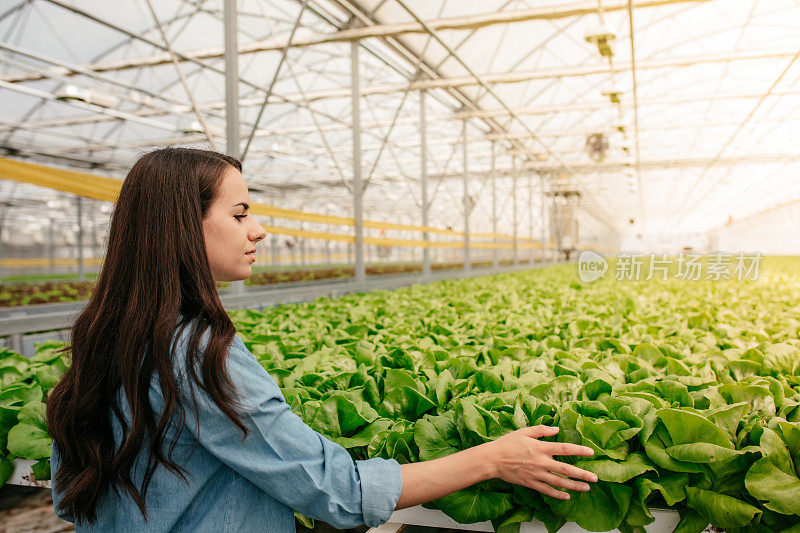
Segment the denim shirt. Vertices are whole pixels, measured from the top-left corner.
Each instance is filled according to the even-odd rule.
[[[185,372],[176,372],[180,397],[186,413],[186,423],[183,431],[169,433],[167,442],[178,437],[171,459],[187,470],[186,481],[161,466],[156,469],[146,495],[147,520],[124,490],[107,490],[98,503],[96,522],[90,524],[80,521],[75,525],[78,531],[167,531],[206,532],[237,531],[295,532],[293,510],[340,528],[351,528],[363,524],[374,527],[388,520],[399,498],[402,487],[401,469],[397,461],[377,458],[354,462],[346,450],[313,430],[291,411],[276,383],[259,364],[240,339],[236,336],[228,353],[227,368],[230,379],[236,388],[242,421],[250,432],[246,438],[203,390],[195,387],[197,406],[192,402]],[[155,376],[150,388],[150,401],[156,414],[163,410],[164,401]],[[133,481],[140,487],[148,456],[142,452],[133,470]],[[183,334],[175,346],[176,366],[184,364],[187,334]],[[56,512],[64,520],[75,521],[59,509],[62,494],[53,483],[53,499]],[[54,478],[60,462],[55,445],[50,459]],[[116,445],[121,441],[121,427],[113,415]],[[122,411],[129,417],[130,410],[120,393]]]

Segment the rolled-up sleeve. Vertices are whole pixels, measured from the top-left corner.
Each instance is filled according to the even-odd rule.
[[[228,354],[227,367],[229,377],[235,388],[242,421],[248,430],[247,438],[219,409],[208,395],[198,390],[194,400],[185,404],[195,416],[188,417],[188,425],[202,446],[222,462],[277,500],[303,514],[341,528],[353,527],[363,524],[374,527],[386,522],[395,508],[402,489],[401,467],[397,461],[376,458],[363,461],[354,461],[346,450],[313,430],[291,411],[276,383],[258,363],[237,336]],[[188,399],[189,391],[183,387]]]
[[[361,479],[362,505],[364,522],[367,526],[376,527],[388,521],[399,499],[402,488],[402,469],[397,461],[374,458],[363,461],[355,461]]]

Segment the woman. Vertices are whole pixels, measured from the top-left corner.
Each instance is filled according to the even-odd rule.
[[[61,517],[75,522],[80,530],[269,531],[294,531],[293,509],[341,528],[385,523],[393,510],[423,503],[487,479],[498,478],[562,498],[569,496],[555,487],[588,491],[588,485],[568,477],[595,482],[597,476],[553,459],[553,455],[591,455],[591,449],[576,445],[538,441],[538,437],[555,435],[557,428],[539,426],[513,432],[495,441],[436,460],[406,465],[378,458],[354,462],[345,450],[307,427],[289,408],[276,384],[245,347],[219,300],[214,281],[242,280],[250,276],[256,245],[266,234],[248,211],[248,191],[238,160],[215,152],[169,147],[146,154],[133,166],[122,186],[111,223],[108,252],[92,298],[75,323],[72,333],[72,365],[47,399],[47,421],[54,443],[52,457],[54,506]]]

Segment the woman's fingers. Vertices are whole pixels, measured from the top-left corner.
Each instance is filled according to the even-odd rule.
[[[547,450],[550,455],[569,455],[590,456],[594,455],[594,451],[589,447],[568,443],[548,443],[548,447]]]
[[[596,474],[562,462],[555,460],[553,460],[554,466],[550,469],[553,473],[565,476],[590,482],[595,482],[599,479]]]
[[[590,486],[588,484],[551,473],[547,474],[542,476],[541,480],[552,486],[578,491],[585,492],[590,490]]]
[[[560,429],[556,426],[552,426],[538,425],[529,427],[523,429],[524,433],[529,437],[539,439],[537,438],[552,436],[557,434]]]
[[[533,481],[528,484],[529,487],[541,493],[551,497],[563,500],[569,499],[569,495],[566,493],[558,490],[544,483],[537,481]]]
[[[555,487],[578,491],[588,491],[591,487],[584,482],[597,482],[596,474],[556,460],[554,456],[564,455],[581,456],[590,456],[594,454],[591,448],[570,443],[549,442],[538,439],[558,434],[558,427],[539,425],[518,430],[495,441],[495,446],[499,446],[497,455],[499,468],[498,477],[512,483],[523,484],[554,498],[564,498],[567,494],[554,488]]]

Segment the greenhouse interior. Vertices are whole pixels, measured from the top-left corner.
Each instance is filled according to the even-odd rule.
[[[327,531],[668,532],[800,532],[800,1],[777,0],[0,0],[0,531]]]

